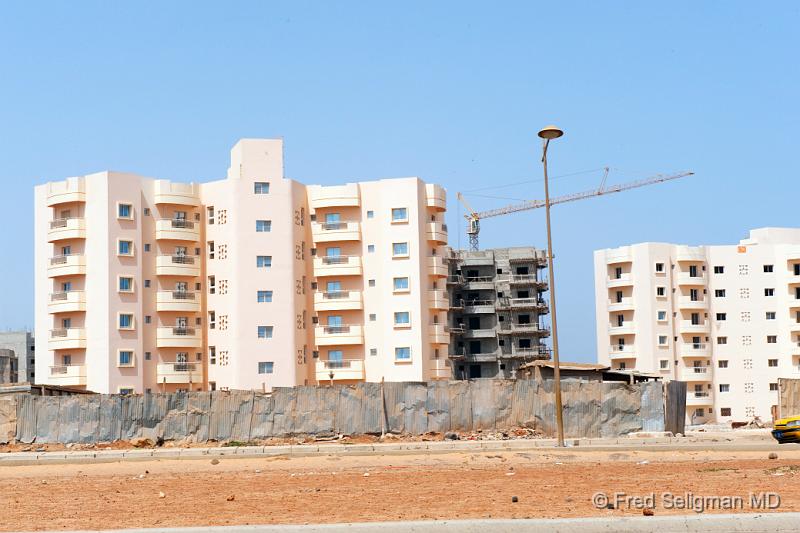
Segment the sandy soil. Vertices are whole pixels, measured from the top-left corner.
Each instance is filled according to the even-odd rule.
[[[748,492],[766,491],[781,494],[780,511],[800,511],[800,448],[788,448],[771,461],[764,452],[581,452],[577,450],[492,453],[456,453],[433,455],[240,459],[221,457],[215,465],[208,459],[46,466],[0,466],[0,530],[78,529],[276,523],[300,523],[427,519],[567,517],[643,514],[641,509],[596,509],[591,498],[598,491],[636,495],[658,494],[654,513],[689,512],[663,509],[660,492],[706,496],[743,496],[746,502],[743,511],[750,512]]]

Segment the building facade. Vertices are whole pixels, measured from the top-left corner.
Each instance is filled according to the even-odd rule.
[[[27,382],[34,383],[36,378],[35,369],[35,344],[34,335],[32,332],[24,331],[8,331],[0,332],[0,350],[8,350],[12,353],[5,352],[9,358],[10,370],[9,378],[16,382]]]
[[[778,377],[797,377],[800,370],[800,229],[764,228],[750,231],[750,237],[735,245],[693,247],[659,243],[646,243],[598,251],[594,254],[596,302],[598,362],[612,367],[652,373],[688,382],[687,417],[694,423],[771,419],[773,407],[778,404]]]
[[[270,389],[276,386],[367,381],[412,381],[449,377],[447,320],[445,190],[415,178],[388,179],[335,186],[307,186],[283,176],[283,146],[280,140],[245,139],[232,148],[227,179],[205,183],[179,183],[116,172],[103,172],[40,185],[35,190],[35,287],[36,331],[45,344],[36,363],[39,383],[81,387],[103,393],[216,389]]]
[[[447,284],[451,304],[450,321],[451,336],[449,353],[454,379],[499,378],[514,378],[519,365],[535,360],[549,358],[549,352],[542,340],[549,335],[549,329],[542,321],[549,311],[543,295],[549,285],[542,271],[546,266],[546,256],[544,252],[531,247],[520,247],[475,251],[452,251],[449,256],[449,272]]]

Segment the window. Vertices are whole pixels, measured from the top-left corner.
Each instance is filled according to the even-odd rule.
[[[149,208],[143,208],[143,214],[146,216],[150,216],[151,213]]]
[[[655,263],[655,272],[658,273],[662,273],[665,271],[664,267],[664,263]]]
[[[370,219],[374,218],[374,211],[370,210],[368,210],[367,213],[367,218]]]
[[[659,366],[661,370],[665,370],[669,369],[669,360],[665,359],[661,359],[659,362]]]
[[[210,206],[208,207],[207,208],[207,222],[210,226],[214,224],[215,216],[214,206]]]
[[[725,393],[729,392],[730,388],[730,385],[728,384],[719,384],[719,392],[724,393]]]
[[[775,320],[776,318],[776,313],[774,312],[766,312],[766,320]]]
[[[133,205],[126,203],[118,203],[118,214],[117,218],[124,219],[133,219]]]
[[[145,243],[144,246],[144,250],[145,252],[149,252],[151,251],[151,247],[150,243]]]
[[[134,389],[130,387],[120,387],[118,390],[120,395],[130,395],[135,393]]]
[[[666,321],[667,319],[667,312],[663,310],[659,310],[657,313],[657,320],[660,321]]]
[[[715,292],[715,297],[722,298],[726,297],[726,293],[725,289],[716,289]]]
[[[375,246],[373,244],[369,244],[368,247],[368,253],[374,253],[375,249]]]
[[[410,312],[394,312],[394,324],[397,326],[406,326],[410,325]]]
[[[724,266],[714,266],[714,274],[723,274],[724,272]]]
[[[768,367],[778,367],[778,359],[768,359]]]
[[[773,297],[774,295],[774,288],[765,288],[764,291],[764,295],[767,297]]]
[[[118,278],[119,284],[118,288],[119,292],[133,292],[133,277],[128,277],[121,276]]]
[[[270,232],[271,230],[271,221],[269,220],[256,220],[256,232]]]
[[[409,253],[408,252],[408,242],[402,242],[400,243],[393,243],[393,257],[408,257]]]
[[[258,362],[258,374],[272,374],[274,370],[274,362]]]
[[[727,337],[725,336],[720,336],[722,337],[717,337],[717,344],[719,345],[723,345],[727,344]]]
[[[257,256],[257,267],[260,268],[270,268],[271,266],[271,256],[259,256],[261,255]]]
[[[145,352],[144,355],[145,360],[151,360],[151,352]]]
[[[722,407],[724,408],[720,408],[720,416],[726,417],[730,417],[731,415],[731,408],[727,407]]]
[[[215,311],[209,311],[208,314],[208,321],[209,329],[215,329],[216,323],[216,316]]]
[[[208,254],[208,258],[210,259],[214,259],[215,257],[215,245],[214,241],[208,241],[207,244]]]
[[[208,276],[208,288],[209,294],[215,294],[216,292],[216,281],[215,276]]]
[[[132,314],[126,314],[122,313],[118,315],[118,319],[119,329],[133,329],[133,325],[134,321]]]
[[[376,321],[377,317],[378,316],[374,313],[370,313],[372,314],[369,314],[369,321]]]
[[[775,270],[774,269],[773,265],[764,265],[763,267],[763,271],[766,273],[771,273]]]
[[[408,222],[408,217],[407,208],[392,208],[392,223],[401,222]]]
[[[718,368],[728,368],[728,360],[719,360],[718,363]]]
[[[151,324],[152,320],[152,317],[149,315],[145,315],[144,318],[144,323],[147,324]]]
[[[778,383],[776,382],[774,382],[769,384],[769,390],[772,391],[778,391]]]
[[[395,292],[407,292],[409,289],[409,277],[397,277],[393,279],[393,286]]]
[[[659,337],[658,335],[658,344],[661,346],[666,346],[668,343],[668,337],[664,335],[660,335]]]
[[[133,366],[133,351],[125,350],[120,350],[118,353],[118,366]]]
[[[257,334],[258,338],[272,338],[273,334],[273,326],[267,326],[261,325],[257,327]]]
[[[273,291],[259,290],[257,293],[257,303],[267,303],[272,302]]]
[[[144,282],[144,287],[146,288],[150,288],[151,284],[151,280],[147,279],[145,279]]]
[[[716,320],[719,321],[725,321],[726,319],[726,313],[716,313]]]
[[[370,351],[370,356],[377,356],[377,349],[375,348],[371,348]]]
[[[254,193],[257,194],[269,194],[269,182],[255,182],[254,185]]]
[[[118,240],[118,255],[129,256],[133,255],[133,242],[128,240]]]
[[[411,351],[410,347],[395,347],[395,361],[411,361]]]
[[[369,279],[368,282],[368,286],[371,287],[375,287],[376,285],[376,280],[374,279]]]
[[[656,296],[659,297],[663,297],[667,294],[666,293],[665,287],[661,286],[657,287],[656,288]]]

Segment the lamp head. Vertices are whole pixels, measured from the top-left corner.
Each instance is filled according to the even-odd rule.
[[[553,125],[546,126],[538,132],[538,136],[543,139],[550,140],[558,138],[563,135],[563,131]]]

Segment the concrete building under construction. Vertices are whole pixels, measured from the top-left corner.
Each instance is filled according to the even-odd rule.
[[[450,305],[449,317],[450,335],[450,356],[454,379],[497,378],[512,378],[521,364],[540,359],[549,359],[550,353],[542,340],[549,335],[549,328],[543,324],[543,318],[549,311],[543,296],[549,285],[542,271],[546,266],[545,252],[532,247],[518,247],[473,251],[451,251],[449,257],[449,272],[447,283]]]

